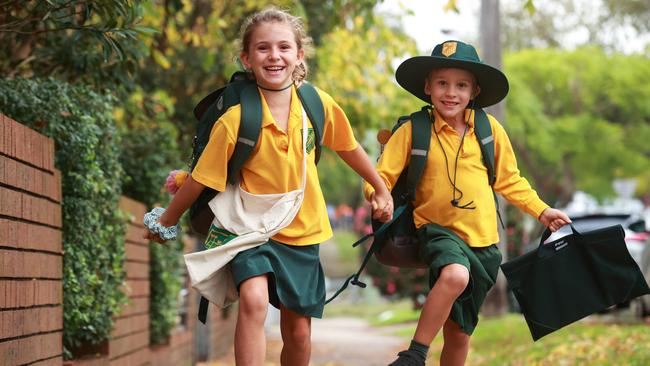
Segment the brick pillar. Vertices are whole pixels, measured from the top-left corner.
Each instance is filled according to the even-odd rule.
[[[147,240],[142,238],[144,232],[143,219],[146,209],[144,204],[122,196],[119,208],[130,216],[125,238],[125,253],[126,285],[124,291],[129,298],[127,306],[120,313],[115,316],[115,326],[111,334],[111,338],[109,342],[109,356],[110,365],[141,365],[150,359],[149,340],[149,297],[150,293],[149,278],[149,245]]]
[[[62,365],[62,301],[61,184],[60,174],[54,167],[54,141],[5,116],[0,113],[0,364],[5,365]]]

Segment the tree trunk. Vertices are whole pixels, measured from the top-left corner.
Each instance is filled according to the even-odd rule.
[[[500,38],[500,11],[499,0],[481,0],[479,39],[480,39],[480,53],[484,62],[494,67],[502,69],[502,50]],[[500,273],[493,288],[488,294],[481,311],[484,315],[489,316],[499,315],[505,313],[508,309],[506,285],[505,277]],[[504,115],[504,102],[498,104],[485,109],[491,114],[505,126]],[[499,222],[498,225],[500,241],[498,245],[503,257],[504,262],[507,258],[507,249],[506,251],[507,239],[506,234]],[[506,201],[499,196],[499,214],[507,226],[505,211]]]

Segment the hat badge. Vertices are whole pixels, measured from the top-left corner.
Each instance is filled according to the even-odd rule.
[[[456,52],[457,46],[457,42],[447,42],[442,45],[442,52],[440,53],[446,57],[448,57],[452,55]]]

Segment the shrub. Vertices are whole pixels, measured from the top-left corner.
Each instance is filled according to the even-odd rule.
[[[119,150],[120,138],[112,116],[112,110],[115,100],[109,95],[99,94],[83,86],[75,86],[53,79],[17,79],[0,79],[0,111],[18,121],[38,130],[55,141],[55,165],[61,172],[62,180],[63,246],[63,294],[64,320],[63,343],[66,358],[70,358],[79,347],[99,344],[108,339],[113,324],[112,315],[118,310],[126,298],[120,289],[124,279],[124,220],[118,208],[123,173],[119,161]]]

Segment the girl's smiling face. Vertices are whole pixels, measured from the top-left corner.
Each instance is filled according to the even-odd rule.
[[[425,82],[425,93],[431,97],[431,102],[445,120],[449,122],[454,121],[463,121],[464,117],[464,111],[471,99],[475,98],[479,94],[480,90],[472,73],[464,69],[452,68],[442,68],[433,70],[429,75]]]
[[[253,32],[248,45],[245,45],[244,51],[241,52],[240,57],[245,66],[251,70],[255,76],[257,83],[263,87],[274,89],[280,89],[288,85],[293,82],[292,75],[297,65],[304,60],[304,50],[298,48],[295,35],[290,25],[286,23],[274,22],[262,22],[257,26]]]

